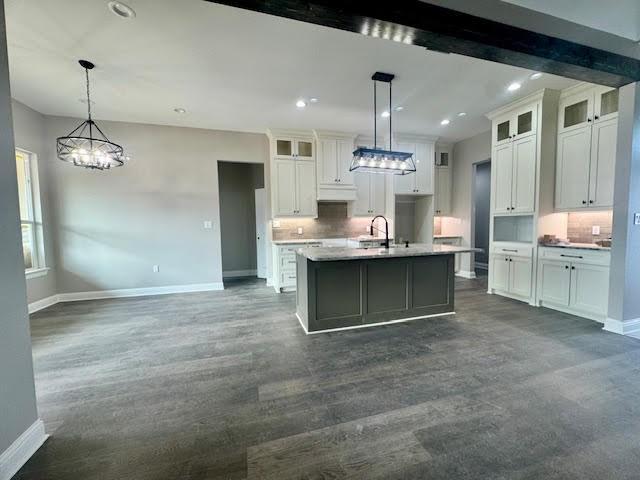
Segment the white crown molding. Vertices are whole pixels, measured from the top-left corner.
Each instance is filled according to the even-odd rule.
[[[313,137],[313,132],[310,130],[281,129],[269,128],[266,132],[267,136],[272,140],[277,137],[281,137],[301,139],[309,139]]]
[[[569,96],[584,92],[598,86],[596,85],[584,82],[581,82],[577,84],[567,88],[563,89],[560,94],[560,98],[565,98]]]
[[[332,139],[349,140],[353,141],[359,136],[355,133],[334,131],[322,130],[315,130],[314,128],[313,133],[315,140],[328,139]]]
[[[44,425],[41,419],[38,419],[9,446],[9,448],[0,455],[0,480],[10,480],[31,457],[43,444],[49,436],[45,432]]]
[[[485,114],[485,116],[491,120],[495,118],[504,114],[508,113],[514,109],[519,107],[523,107],[532,103],[542,100],[546,92],[551,90],[549,89],[542,89],[535,92],[520,99],[507,104],[500,107],[499,108]]]

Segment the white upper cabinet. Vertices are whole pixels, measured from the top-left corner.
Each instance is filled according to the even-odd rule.
[[[356,172],[354,175],[357,188],[357,197],[353,204],[353,216],[367,216],[384,215],[385,211],[385,196],[386,192],[385,183],[385,175],[372,173],[360,172]]]
[[[555,208],[561,210],[569,210],[587,208],[610,208],[613,204],[613,189],[617,134],[618,98],[618,90],[607,87],[581,85],[571,89],[560,99],[559,114],[559,130],[557,141]]]
[[[451,174],[451,148],[447,145],[436,145],[435,151],[434,190],[434,214],[437,216],[445,216],[450,214],[451,210],[452,181]]]
[[[354,143],[355,136],[336,132],[313,131],[318,148],[317,161],[318,200],[343,200],[350,201],[356,198],[356,186],[353,173],[349,171],[355,148]]]
[[[430,195],[434,193],[434,159],[435,145],[434,140],[428,137],[399,135],[394,144],[394,150],[412,153],[416,168],[416,172],[404,175],[394,175],[394,193],[404,195]]]
[[[311,135],[304,132],[281,131],[269,130],[268,135],[270,140],[271,156],[271,187],[272,213],[274,217],[298,216],[317,217],[317,207],[316,169],[314,140]]]
[[[493,139],[493,147],[511,142],[515,139],[521,138],[537,134],[537,104],[534,104],[519,108],[496,118],[493,123],[492,133]]]

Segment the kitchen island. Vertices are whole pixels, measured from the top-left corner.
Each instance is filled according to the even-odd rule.
[[[296,314],[306,333],[356,328],[450,314],[454,314],[454,254],[474,252],[478,249],[441,245],[415,244],[408,247],[394,246],[390,248],[302,248],[297,251],[296,260],[297,285],[296,302]]]

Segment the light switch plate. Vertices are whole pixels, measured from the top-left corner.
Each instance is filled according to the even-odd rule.
[[[634,224],[636,225],[640,225],[640,213],[635,213],[634,216]]]
[[[158,273],[159,271],[159,265],[153,265],[153,271],[154,273]]]
[[[302,227],[298,227],[297,230],[298,235],[302,235],[303,233],[303,229]]]
[[[207,229],[212,229],[212,221],[210,220],[205,220],[203,223],[204,228]]]
[[[600,235],[600,226],[596,225],[592,226],[592,235]]]

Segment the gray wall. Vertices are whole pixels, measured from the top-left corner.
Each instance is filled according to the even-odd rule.
[[[456,143],[453,149],[453,174],[452,217],[459,219],[459,223],[452,225],[452,231],[447,231],[446,234],[457,234],[463,236],[463,245],[470,246],[472,237],[472,221],[473,163],[489,159],[491,155],[491,132],[487,131]],[[473,263],[472,254],[463,254],[461,258],[461,271],[473,271]]]
[[[11,104],[4,23],[4,4],[0,1],[0,206],[0,386],[0,454],[6,450],[19,436],[37,420],[37,414],[27,307],[26,292],[19,213]]]
[[[47,181],[49,174],[50,163],[48,158],[45,154],[45,117],[38,112],[14,100],[12,106],[15,144],[16,148],[20,148],[36,155],[37,165],[37,174],[40,179],[39,185],[42,214],[44,246],[45,250],[45,266],[51,268],[47,275],[27,280],[27,295],[29,304],[47,297],[56,294],[55,275],[54,238],[51,228],[50,191],[51,182]]]
[[[474,180],[474,192],[475,212],[474,227],[475,247],[483,249],[484,252],[475,254],[475,261],[485,264],[488,263],[489,234],[490,218],[490,199],[491,177],[491,164],[488,162],[476,165],[476,174]]]
[[[264,187],[264,164],[253,164],[230,162],[218,162],[218,172],[220,200],[222,256],[222,272],[250,270],[256,270],[257,264],[256,241],[255,189]]]
[[[99,122],[100,126],[111,139],[124,145],[132,159],[126,166],[105,172],[87,170],[71,166],[55,158],[55,137],[68,133],[81,120],[71,118],[45,117],[45,147],[50,168],[46,179],[51,185],[51,209],[56,213],[52,228],[56,241],[56,277],[58,293],[212,283],[222,283],[221,245],[217,161],[267,163],[269,150],[266,135],[114,122]],[[205,219],[213,222],[213,229],[203,229]],[[160,265],[160,273],[153,273],[153,265]]]

